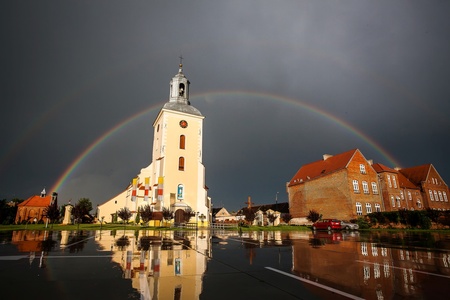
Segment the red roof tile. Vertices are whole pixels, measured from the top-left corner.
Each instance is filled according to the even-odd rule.
[[[419,187],[412,182],[406,177],[402,174],[403,173],[398,172],[398,178],[399,186],[402,188],[414,189],[418,189]]]
[[[398,173],[398,171],[394,169],[388,167],[380,163],[376,163],[372,165],[372,166],[377,173],[385,172]]]
[[[293,185],[328,174],[332,173],[339,170],[346,168],[346,167],[354,155],[358,149],[352,149],[352,150],[339,154],[329,157],[323,161],[323,159],[309,164],[303,165],[291,180],[289,186]]]
[[[33,195],[35,196],[32,196],[26,200],[22,202],[17,206],[22,207],[27,206],[36,207],[45,207],[49,206],[51,202],[52,196],[50,195],[43,197],[37,195]]]
[[[427,165],[423,165],[409,168],[401,169],[398,171],[401,173],[416,185],[420,185],[422,181],[426,181],[430,168],[431,168],[431,164],[425,164]]]

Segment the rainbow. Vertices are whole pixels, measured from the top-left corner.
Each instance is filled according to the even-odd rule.
[[[302,108],[334,123],[347,130],[362,140],[375,150],[385,159],[394,166],[400,166],[396,159],[385,150],[378,143],[362,132],[347,122],[337,117],[326,111],[305,103],[297,99],[282,96],[268,93],[260,93],[252,91],[214,91],[191,95],[191,100],[197,100],[196,104],[200,100],[208,101],[216,96],[241,96],[254,97],[268,99]],[[53,185],[50,191],[57,191],[62,188],[65,182],[81,163],[85,159],[100,145],[120,130],[124,130],[128,125],[154,110],[162,108],[165,101],[152,105],[146,109],[126,118],[107,131],[93,142],[81,153],[77,157],[59,177]]]

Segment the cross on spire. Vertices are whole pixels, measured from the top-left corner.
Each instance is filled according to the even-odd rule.
[[[180,64],[179,65],[181,69],[182,66],[182,62],[183,58],[182,55],[179,56],[180,60]]]

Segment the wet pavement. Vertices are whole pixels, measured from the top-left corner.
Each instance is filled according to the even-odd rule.
[[[450,287],[450,233],[362,232],[312,232],[308,231],[282,232],[235,232],[202,230],[181,232],[177,231],[128,230],[76,231],[43,231],[0,231],[0,279],[2,283],[2,299],[269,299],[275,297],[282,299],[449,299]]]

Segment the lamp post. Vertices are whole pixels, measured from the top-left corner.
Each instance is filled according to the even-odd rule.
[[[196,212],[196,230],[198,230],[198,218],[199,212]]]
[[[275,209],[275,213],[278,214],[277,217],[278,219],[279,214],[277,209],[277,205],[278,197],[279,192],[276,192],[276,196],[275,203],[276,201]]]

